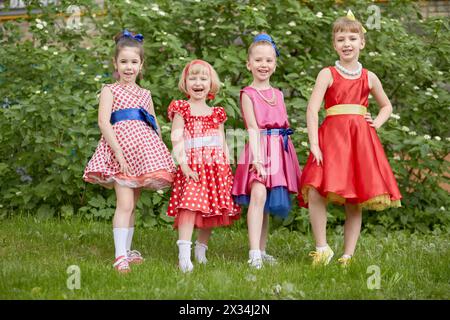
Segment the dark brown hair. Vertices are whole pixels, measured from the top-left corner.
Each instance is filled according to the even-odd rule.
[[[114,57],[116,61],[121,49],[125,47],[129,47],[138,48],[139,50],[139,55],[142,63],[144,59],[144,52],[143,43],[138,41],[131,37],[125,37],[122,31],[114,36],[114,40],[116,44]],[[130,31],[130,32],[133,37],[137,34],[135,33]]]

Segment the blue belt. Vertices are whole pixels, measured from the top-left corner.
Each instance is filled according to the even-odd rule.
[[[137,108],[122,109],[112,112],[110,122],[113,125],[118,122],[128,120],[138,120],[146,122],[150,126],[157,132],[157,127],[156,122],[154,116],[147,111],[141,107]]]
[[[265,129],[261,130],[261,133],[268,135],[279,135],[283,136],[283,140],[284,146],[285,151],[288,152],[288,136],[293,134],[295,132],[290,128],[275,128],[273,129]]]

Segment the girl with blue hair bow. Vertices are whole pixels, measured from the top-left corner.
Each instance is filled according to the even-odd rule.
[[[135,83],[138,76],[142,77],[142,70],[144,59],[143,36],[125,30],[115,37],[116,46],[114,58],[115,75],[117,82],[105,85],[101,90],[98,115],[98,124],[102,135],[94,154],[85,169],[83,179],[88,182],[101,185],[107,188],[115,188],[117,204],[113,220],[113,230],[115,249],[115,260],[113,266],[119,273],[126,273],[130,271],[130,264],[138,264],[144,261],[139,251],[131,249],[135,217],[134,210],[142,188],[157,190],[171,186],[175,170],[175,165],[168,149],[162,141],[159,127],[156,118],[150,91],[142,88]]]
[[[248,51],[247,69],[252,73],[253,79],[252,84],[241,90],[240,101],[245,125],[249,134],[249,142],[245,147],[239,158],[232,193],[235,202],[240,205],[248,205],[247,219],[250,247],[248,264],[253,268],[260,269],[264,263],[275,264],[277,259],[265,252],[269,225],[269,213],[283,218],[287,217],[291,208],[291,195],[297,193],[301,172],[296,153],[290,138],[293,130],[289,128],[289,124],[282,91],[271,86],[270,79],[276,68],[276,63],[279,52],[275,43],[269,35],[262,33],[255,37]]]

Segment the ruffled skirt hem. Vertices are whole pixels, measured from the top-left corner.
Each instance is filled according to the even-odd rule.
[[[106,188],[111,189],[113,188],[115,183],[117,183],[122,186],[132,188],[141,188],[153,190],[158,190],[170,187],[172,185],[174,177],[174,173],[169,172],[165,170],[159,170],[154,172],[148,173],[137,177],[129,176],[119,173],[112,175],[106,175],[101,172],[89,172],[84,175],[83,179],[87,182],[101,185]]]

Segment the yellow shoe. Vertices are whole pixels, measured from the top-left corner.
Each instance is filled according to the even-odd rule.
[[[323,266],[328,265],[334,254],[333,250],[328,246],[327,247],[324,251],[317,252],[319,251],[313,251],[308,254],[313,258],[312,265],[314,266],[325,265]]]
[[[339,264],[343,267],[348,267],[351,263],[352,261],[352,257],[351,256],[349,257],[342,257],[337,260]]]

